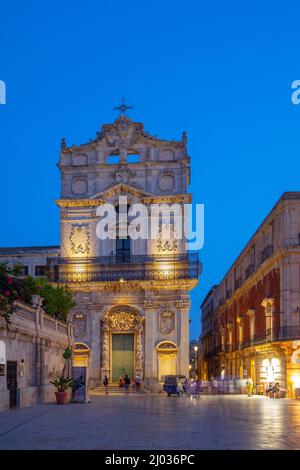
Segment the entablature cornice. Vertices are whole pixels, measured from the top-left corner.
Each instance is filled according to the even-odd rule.
[[[60,207],[64,208],[67,207],[99,207],[97,206],[102,205],[106,202],[105,201],[101,199],[58,199],[60,200],[56,200],[56,204]]]
[[[198,283],[198,279],[193,279],[191,280],[169,280],[147,281],[127,281],[123,282],[117,281],[109,281],[105,282],[101,281],[95,282],[83,281],[77,282],[57,283],[53,283],[53,285],[63,285],[74,292],[92,292],[96,291],[113,292],[120,292],[137,291],[141,292],[149,290],[159,291],[182,290],[186,290],[188,291],[195,287]]]

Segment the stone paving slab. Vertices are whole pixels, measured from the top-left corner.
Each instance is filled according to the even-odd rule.
[[[189,449],[300,449],[300,402],[289,400],[277,400],[264,397],[228,396],[202,396],[196,399],[148,395],[140,396],[111,396],[92,396],[90,404],[75,404],[62,406],[52,405],[40,405],[28,408],[0,413],[0,449],[176,449],[180,450]]]

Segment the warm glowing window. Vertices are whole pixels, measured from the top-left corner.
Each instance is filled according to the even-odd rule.
[[[254,316],[250,318],[250,339],[253,339],[255,334],[255,318]]]
[[[239,343],[242,343],[243,341],[243,326],[241,323],[239,326]]]

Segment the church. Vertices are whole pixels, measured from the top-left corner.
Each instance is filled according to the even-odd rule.
[[[120,116],[111,124],[104,124],[94,139],[82,144],[70,146],[62,139],[59,163],[61,178],[61,196],[57,203],[60,209],[60,246],[42,247],[0,248],[0,259],[9,261],[11,265],[22,263],[24,273],[35,276],[46,275],[52,283],[66,286],[72,291],[76,305],[70,315],[75,340],[74,365],[83,363],[88,366],[89,387],[96,387],[103,381],[105,374],[113,384],[126,374],[133,377],[139,373],[145,387],[152,391],[159,391],[165,374],[189,375],[189,330],[190,290],[197,285],[200,272],[198,253],[188,251],[182,240],[177,240],[175,230],[167,241],[159,233],[156,239],[134,239],[118,236],[101,239],[97,236],[98,208],[105,204],[111,204],[119,212],[120,196],[126,196],[126,205],[141,204],[149,208],[154,204],[175,204],[180,207],[191,202],[192,197],[188,190],[190,178],[190,158],[187,152],[187,138],[184,132],[181,140],[163,140],[146,132],[142,123],[131,121],[122,108]]]

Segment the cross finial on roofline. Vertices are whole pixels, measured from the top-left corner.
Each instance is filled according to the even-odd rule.
[[[124,115],[128,109],[132,109],[133,107],[134,106],[130,106],[125,103],[125,98],[123,97],[122,96],[121,103],[119,106],[113,108],[114,110],[119,111],[120,111],[120,115]]]

